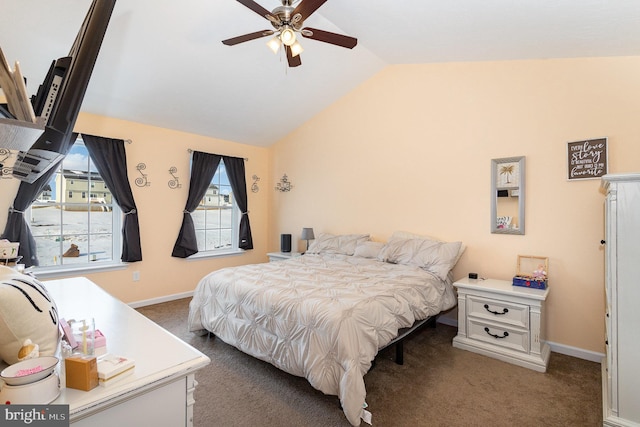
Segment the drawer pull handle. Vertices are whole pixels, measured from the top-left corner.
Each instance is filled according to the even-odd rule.
[[[508,308],[504,308],[502,312],[493,311],[489,309],[489,305],[487,304],[485,304],[484,307],[487,311],[495,315],[503,315],[508,313]]]
[[[484,329],[487,334],[497,339],[501,339],[505,338],[509,336],[509,334],[506,330],[502,336],[498,336],[500,335],[490,333],[490,329],[487,327],[484,328]]]

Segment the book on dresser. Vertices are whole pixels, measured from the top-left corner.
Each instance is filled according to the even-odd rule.
[[[133,359],[108,353],[99,357],[97,363],[99,384],[105,386],[112,384],[133,373],[135,365],[135,361]]]

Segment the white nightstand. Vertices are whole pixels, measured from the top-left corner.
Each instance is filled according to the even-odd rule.
[[[295,252],[273,252],[267,254],[270,262],[280,261],[303,255],[301,254],[303,253]]]
[[[550,347],[542,338],[544,305],[549,289],[544,290],[513,286],[511,281],[489,279],[481,280],[465,278],[454,283],[458,291],[458,334],[453,340],[453,346],[459,348],[471,351],[541,372],[546,372],[550,355]]]

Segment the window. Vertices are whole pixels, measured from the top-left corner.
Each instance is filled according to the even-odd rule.
[[[113,264],[119,261],[121,249],[121,210],[113,200],[110,192],[105,192],[103,197],[95,197],[89,190],[93,184],[103,182],[88,154],[87,150],[81,140],[77,140],[51,180],[28,211],[28,218],[33,236],[36,243],[36,252],[40,266],[44,271],[74,268],[87,268],[91,265],[106,264]]]
[[[202,199],[197,209],[191,214],[194,224],[199,252],[215,253],[238,250],[238,239],[240,215],[232,191],[223,161],[222,159],[205,195]]]

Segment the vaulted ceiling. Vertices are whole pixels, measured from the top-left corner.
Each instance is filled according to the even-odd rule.
[[[377,0],[329,0],[304,22],[307,26],[356,37],[359,44],[352,50],[303,38],[302,67],[288,68],[284,54],[275,55],[265,45],[269,36],[230,47],[222,44],[221,40],[248,33],[272,28],[270,23],[235,0],[118,0],[82,106],[82,111],[259,146],[268,146],[284,136],[388,65],[465,61],[479,61],[640,55],[640,0],[458,0],[454,1],[432,0],[381,1]],[[90,5],[90,0],[0,0],[0,45],[11,66],[17,60],[28,81],[28,94],[34,94],[53,60],[67,54]],[[280,0],[255,0],[270,11],[280,4]]]

